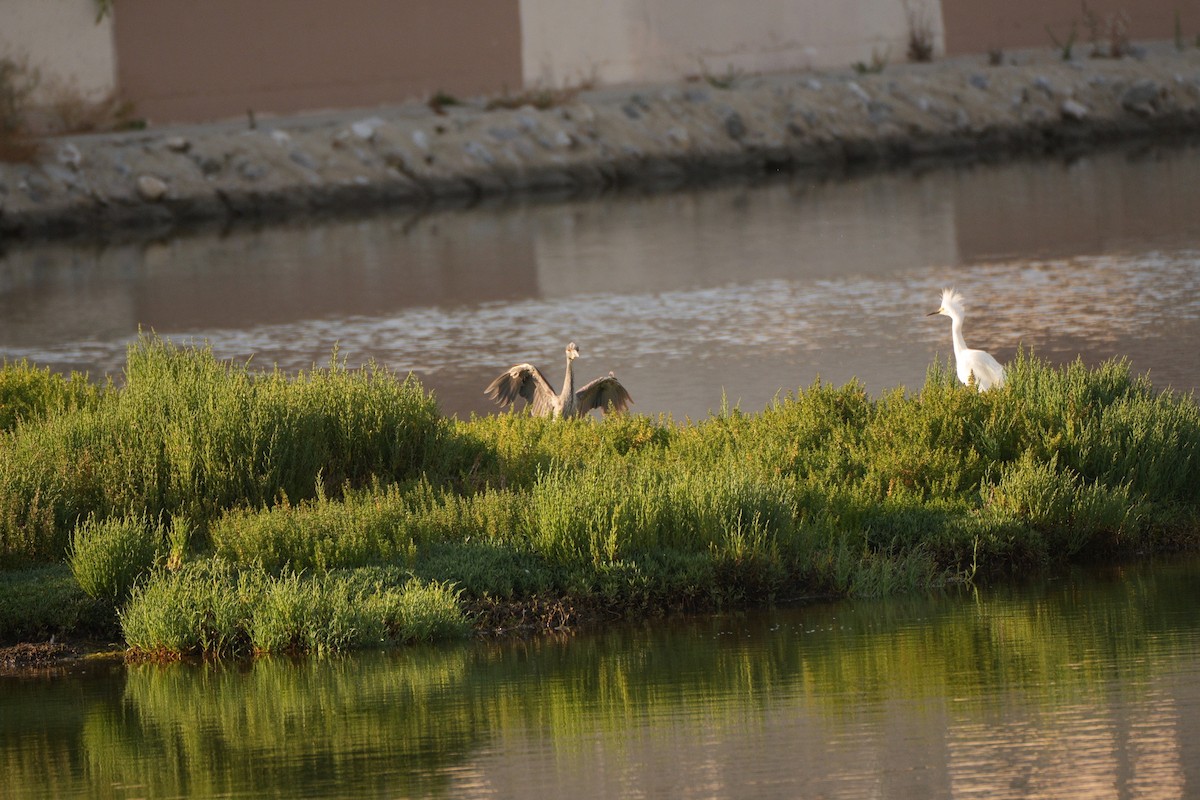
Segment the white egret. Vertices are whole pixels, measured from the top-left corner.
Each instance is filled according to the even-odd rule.
[[[994,386],[999,387],[1004,384],[1004,369],[998,361],[985,351],[967,348],[962,331],[964,313],[962,296],[956,289],[943,289],[941,305],[936,311],[930,312],[927,316],[942,314],[952,319],[952,336],[957,375],[962,383],[968,384],[972,373],[979,390],[984,391]]]
[[[571,341],[566,348],[567,363],[563,389],[556,393],[540,370],[528,363],[514,365],[494,380],[485,390],[485,394],[501,405],[511,406],[519,396],[527,400],[534,416],[566,418],[581,417],[598,407],[604,414],[610,409],[622,413],[633,400],[611,371],[607,376],[596,379],[575,390],[573,362],[580,355],[575,343]]]

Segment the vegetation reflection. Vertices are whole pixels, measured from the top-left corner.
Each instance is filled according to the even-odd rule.
[[[29,678],[3,687],[5,715],[0,725],[0,794],[70,793],[69,774],[83,786],[135,785],[148,795],[269,793],[282,786],[335,787],[347,794],[448,795],[457,776],[486,752],[532,736],[561,752],[598,735],[618,749],[630,731],[699,713],[716,734],[734,736],[769,710],[787,708],[823,719],[835,732],[853,724],[863,704],[905,698],[951,707],[957,715],[984,715],[998,692],[1016,692],[1046,706],[1068,702],[1106,704],[1110,691],[1142,691],[1195,655],[1200,612],[1186,602],[1197,571],[1196,564],[1108,571],[1094,580],[1072,579],[1004,591],[965,592],[958,598],[911,598],[806,606],[765,614],[694,617],[678,623],[626,626],[594,635],[480,642],[468,647],[416,647],[350,658],[266,658],[247,663],[137,664],[99,684],[64,677],[52,683]]]

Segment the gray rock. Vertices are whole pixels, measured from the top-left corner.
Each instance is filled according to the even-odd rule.
[[[318,162],[311,155],[304,151],[300,150],[293,150],[289,155],[289,159],[293,162],[307,169],[316,171],[319,167]]]
[[[172,136],[166,139],[164,143],[168,150],[175,152],[184,153],[188,152],[191,147],[191,142],[183,136]]]
[[[59,149],[57,155],[57,159],[59,163],[73,170],[78,170],[82,164],[83,160],[82,154],[74,143],[68,142]]]
[[[255,181],[264,177],[268,174],[269,170],[265,165],[249,161],[242,161],[237,167],[237,173],[246,180]]]
[[[809,78],[805,83],[806,87],[813,91],[820,91],[823,89],[823,85],[821,81],[815,78]]]
[[[270,136],[273,141],[282,146],[290,145],[292,138],[286,131],[278,129],[272,129],[270,132]]]
[[[76,173],[55,164],[45,164],[43,167],[45,174],[53,180],[63,185],[74,188],[79,185],[79,178]]]
[[[1035,76],[1033,83],[1034,88],[1043,92],[1048,97],[1052,99],[1054,97],[1055,93],[1053,86],[1048,78],[1043,75]]]
[[[18,181],[17,188],[24,192],[29,198],[35,202],[43,202],[51,190],[51,186],[48,180],[42,175],[35,173],[27,173],[22,180]]]
[[[1081,121],[1087,118],[1089,110],[1085,105],[1073,99],[1067,99],[1062,105],[1060,110],[1064,119],[1075,121]]]
[[[673,126],[666,131],[667,139],[677,145],[685,147],[690,143],[690,135],[687,129],[681,126]]]
[[[428,150],[430,145],[428,135],[422,129],[417,129],[412,132],[411,139],[416,146],[423,150]]]
[[[377,128],[384,126],[384,121],[377,117],[373,117],[353,123],[350,127],[353,134],[364,141],[372,141],[376,134]]]
[[[491,165],[495,163],[495,158],[488,149],[478,142],[472,140],[467,142],[464,146],[464,150],[473,158],[486,164]]]
[[[869,103],[872,99],[870,94],[864,90],[856,81],[848,81],[847,86],[848,90],[856,97],[864,103]]]
[[[710,99],[710,95],[706,90],[698,88],[689,88],[683,92],[683,99],[692,103],[707,103]]]
[[[891,106],[882,101],[872,100],[867,105],[868,117],[872,124],[879,125],[891,118],[893,110]]]
[[[204,175],[209,176],[215,175],[221,171],[223,167],[222,161],[211,155],[200,153],[193,153],[189,156],[192,161],[201,171]]]
[[[167,184],[161,179],[156,176],[148,174],[143,174],[138,177],[136,181],[137,192],[142,199],[148,202],[158,202],[166,196],[168,189]]]
[[[578,142],[572,134],[564,130],[559,130],[554,134],[553,143],[558,147],[564,149],[569,149],[577,146]]]
[[[1152,116],[1157,112],[1163,92],[1158,83],[1149,79],[1144,79],[1136,82],[1122,93],[1121,104],[1127,111],[1144,116]]]
[[[630,103],[636,107],[643,111],[647,111],[651,110],[651,106],[648,100],[641,93],[634,93],[630,98]]]
[[[990,82],[987,76],[977,73],[969,75],[968,82],[974,88],[985,91],[989,88]]]
[[[641,111],[632,103],[629,103],[622,105],[622,111],[630,120],[639,120],[642,116]]]
[[[522,135],[521,131],[514,128],[509,128],[493,127],[488,129],[488,134],[497,140],[506,142],[516,140]]]
[[[731,110],[725,117],[723,122],[726,133],[732,138],[736,140],[742,139],[747,134],[747,128],[741,115],[736,111]]]

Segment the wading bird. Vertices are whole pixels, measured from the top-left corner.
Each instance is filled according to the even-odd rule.
[[[567,363],[562,391],[557,395],[539,368],[527,363],[514,365],[498,377],[485,389],[485,393],[502,406],[511,406],[518,397],[523,397],[528,403],[534,416],[567,418],[582,417],[598,407],[606,414],[610,408],[616,412],[624,412],[633,399],[611,371],[608,376],[595,379],[576,390],[572,363],[580,354],[573,341],[565,348]]]
[[[952,335],[957,375],[962,383],[968,384],[973,373],[978,390],[984,391],[994,386],[999,388],[1004,383],[1004,369],[990,354],[981,350],[969,349],[966,345],[962,331],[964,313],[962,296],[956,289],[943,289],[941,307],[926,316],[942,314],[952,319]]]

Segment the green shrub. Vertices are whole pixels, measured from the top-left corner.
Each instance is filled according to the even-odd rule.
[[[252,572],[241,572],[219,558],[185,565],[178,571],[159,571],[152,574],[149,580],[136,586],[129,600],[119,612],[120,624],[127,646],[134,651],[148,654],[175,655],[194,653],[236,655],[249,649],[248,624],[254,605],[262,596],[263,576]]]
[[[412,580],[409,574],[391,569],[340,570],[311,575],[287,571],[275,577],[255,568],[241,569],[220,558],[189,564],[175,572],[156,572],[149,582],[138,586],[119,616],[128,647],[137,652],[162,655],[198,654],[233,655],[250,650],[262,653],[324,653],[381,646],[395,642],[429,641],[463,635],[470,629],[458,603],[458,592],[448,584]]]
[[[302,501],[323,490],[332,494],[376,480],[388,482],[416,476],[448,430],[432,399],[412,377],[401,380],[374,365],[351,371],[337,362],[290,379],[277,372],[253,373],[245,366],[218,362],[208,348],[181,348],[156,338],[143,338],[130,347],[123,387],[17,428],[0,451],[0,564],[61,559],[70,532],[83,518],[134,515],[185,517],[201,529],[229,508],[269,506],[284,497]]]
[[[79,409],[96,407],[106,389],[90,384],[84,374],[72,373],[68,378],[52,372],[47,368],[37,369],[23,360],[15,363],[5,362],[0,370],[0,432],[13,430],[19,422],[35,422],[50,415],[67,413]]]
[[[162,553],[165,535],[164,526],[136,516],[100,520],[90,517],[75,529],[68,558],[72,572],[80,586],[90,596],[117,605],[127,598],[138,579],[151,569]]]

